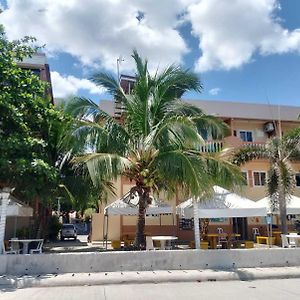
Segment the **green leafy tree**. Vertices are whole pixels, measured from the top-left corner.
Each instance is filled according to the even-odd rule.
[[[25,38],[21,40],[11,42],[7,40],[3,28],[0,27],[0,121],[0,186],[6,186],[15,187],[15,194],[24,196],[27,200],[43,194],[53,188],[57,180],[58,173],[54,163],[56,159],[53,149],[53,140],[57,134],[53,128],[57,129],[63,118],[62,113],[55,110],[45,95],[46,84],[29,70],[24,70],[17,66],[17,62],[21,62],[24,58],[32,56],[35,53],[36,49],[29,45],[35,40],[32,38]]]
[[[234,156],[234,163],[240,166],[244,163],[258,159],[267,159],[269,162],[270,168],[268,172],[268,181],[267,179],[268,192],[271,202],[271,206],[275,211],[279,208],[282,230],[285,235],[288,231],[287,224],[287,211],[286,206],[290,197],[293,193],[295,186],[295,173],[292,167],[292,161],[300,159],[300,138],[299,129],[296,130],[282,137],[274,137],[267,141],[265,145],[255,146],[256,145],[241,148]]]
[[[96,186],[104,180],[112,180],[121,175],[130,179],[134,185],[130,192],[139,194],[137,230],[135,244],[139,248],[143,248],[145,244],[144,232],[145,224],[145,210],[151,202],[150,194],[164,192],[170,196],[175,194],[178,188],[183,194],[198,196],[222,181],[222,185],[228,185],[238,181],[241,177],[238,169],[217,154],[209,153],[205,154],[200,151],[206,143],[200,133],[207,130],[211,131],[214,137],[219,138],[223,136],[226,130],[225,124],[217,118],[204,114],[202,110],[179,100],[184,93],[191,90],[199,92],[202,88],[198,77],[189,71],[173,65],[153,75],[148,71],[148,64],[134,51],[133,56],[136,66],[136,82],[130,95],[126,95],[115,78],[105,73],[95,74],[92,79],[96,84],[105,88],[121,103],[124,109],[121,119],[117,120],[100,109],[98,105],[87,99],[78,97],[69,102],[66,110],[77,119],[71,136],[76,139],[76,163],[86,165],[92,180]]]

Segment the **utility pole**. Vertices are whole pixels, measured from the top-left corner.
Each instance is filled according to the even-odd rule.
[[[120,85],[120,66],[121,62],[125,61],[124,60],[122,56],[119,56],[116,61],[117,61],[117,75],[119,83]]]

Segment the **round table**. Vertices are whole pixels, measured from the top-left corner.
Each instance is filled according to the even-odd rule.
[[[160,241],[160,248],[163,250],[165,250],[167,246],[166,247],[167,242],[172,242],[170,241],[176,240],[179,238],[175,236],[152,236],[152,240],[155,240]],[[170,247],[169,244],[168,246]]]

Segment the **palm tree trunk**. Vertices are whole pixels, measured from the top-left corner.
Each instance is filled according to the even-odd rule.
[[[199,220],[198,203],[196,200],[196,198],[193,198],[193,206],[194,224],[194,228],[195,244],[195,248],[199,250],[200,248],[200,237]]]
[[[145,249],[146,245],[145,238],[145,214],[148,203],[150,203],[150,193],[149,189],[145,188],[146,189],[143,188],[141,192],[137,193],[139,194],[139,203],[138,218],[136,231],[135,246],[139,249]]]
[[[288,233],[287,222],[287,217],[286,200],[286,196],[284,192],[283,190],[282,192],[282,188],[279,187],[279,208],[280,212],[281,226],[281,230],[283,234],[287,234]]]

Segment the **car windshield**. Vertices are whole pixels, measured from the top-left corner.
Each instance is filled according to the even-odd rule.
[[[68,224],[64,225],[63,224],[63,229],[74,229],[74,225]]]

